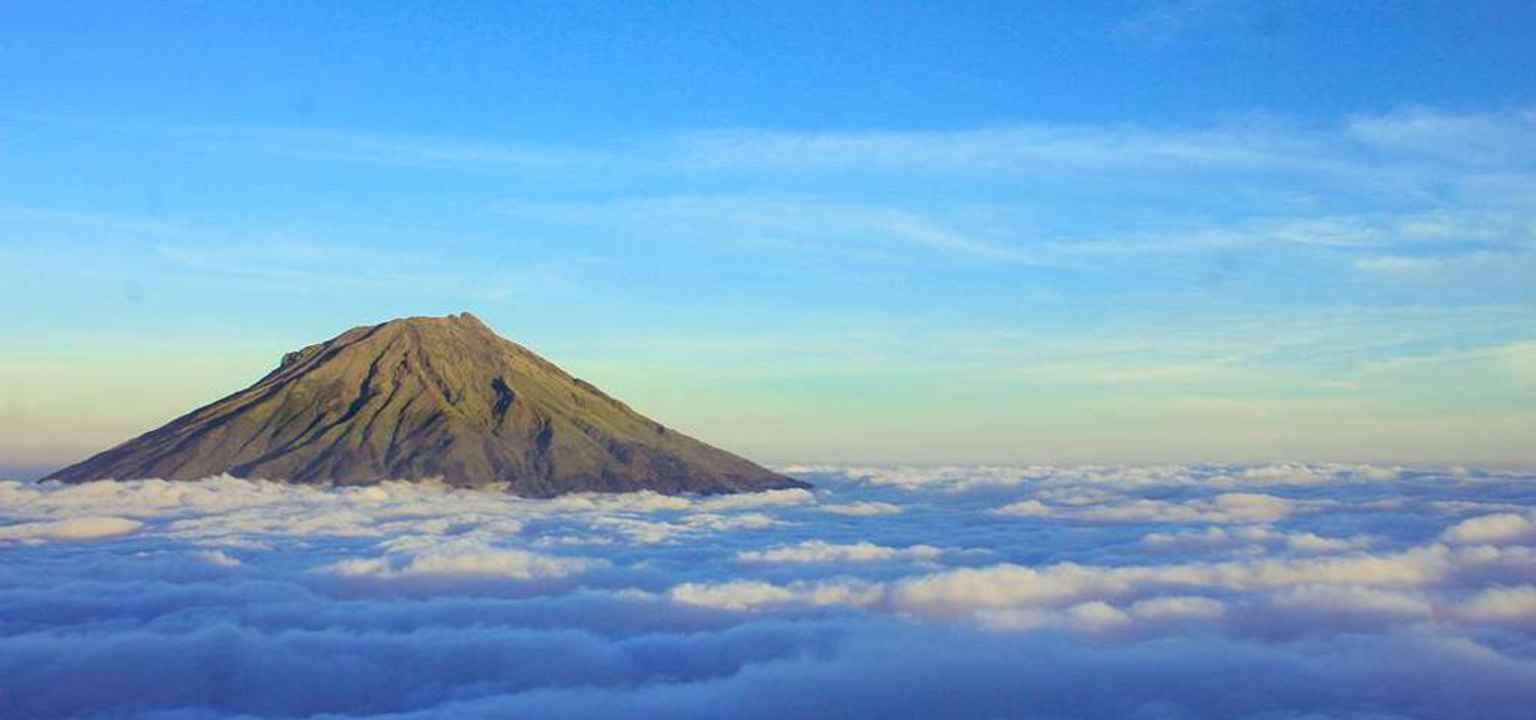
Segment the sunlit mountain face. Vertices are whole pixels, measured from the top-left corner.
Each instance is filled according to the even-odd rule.
[[[44,477],[62,482],[148,477],[187,481],[221,474],[356,486],[394,480],[436,479],[455,487],[493,486],[524,497],[550,497],[577,491],[607,492],[722,493],[807,487],[735,455],[707,445],[645,417],[589,383],[573,377],[527,349],[499,336],[469,313],[441,317],[415,317],[356,327],[330,340],[285,354],[279,366],[252,386],[190,412],[165,425]]]
[[[795,466],[775,468],[816,487],[723,496],[669,496],[648,492],[523,499],[498,490],[397,483],[342,489],[234,479],[0,485],[0,694],[7,717],[719,717],[886,717],[1285,718],[1524,717],[1536,696],[1536,476],[1484,470],[1293,464],[1260,466],[944,467]]]

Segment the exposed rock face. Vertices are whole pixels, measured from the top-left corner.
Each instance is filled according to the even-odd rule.
[[[660,425],[521,346],[501,338],[468,313],[442,318],[407,318],[350,330],[331,340],[284,355],[280,366],[253,386],[179,418],[162,427],[44,478],[69,482],[153,477],[186,481],[220,474],[301,482],[359,484],[440,477],[452,485],[473,486],[508,483],[513,492],[533,497],[580,491],[736,492],[807,486]]]

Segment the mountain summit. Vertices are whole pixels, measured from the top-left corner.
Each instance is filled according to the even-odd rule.
[[[505,483],[518,495],[542,497],[577,491],[741,492],[806,485],[662,426],[521,346],[500,337],[471,314],[409,318],[351,329],[335,338],[285,355],[278,367],[254,385],[44,479],[68,482],[134,478],[197,479],[222,473],[299,482],[358,484],[439,477],[455,486],[476,486]]]

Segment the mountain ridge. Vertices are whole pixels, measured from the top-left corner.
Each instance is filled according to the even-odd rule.
[[[523,346],[499,336],[472,314],[441,317],[410,317],[351,328],[333,338],[284,354],[277,367],[247,388],[185,414],[156,429],[42,478],[64,482],[151,477],[188,481],[223,473],[302,483],[369,484],[382,481],[439,478],[456,487],[505,484],[518,495],[545,497],[575,491],[633,491],[716,493],[808,486],[661,425]]]

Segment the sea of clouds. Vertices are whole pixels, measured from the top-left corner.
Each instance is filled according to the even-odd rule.
[[[324,489],[221,477],[188,484],[150,480],[68,486],[0,481],[0,715],[7,718],[952,717],[981,718],[1530,718],[1536,701],[1536,476],[1511,472],[1296,464],[1252,467],[788,467],[817,488],[731,496],[579,495],[541,501],[419,483]]]

